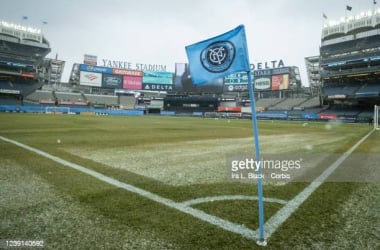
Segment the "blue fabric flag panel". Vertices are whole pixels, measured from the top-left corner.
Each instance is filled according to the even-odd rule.
[[[185,47],[189,62],[190,72],[193,84],[205,84],[212,81],[226,76],[230,74],[243,71],[248,72],[250,69],[247,45],[246,40],[245,30],[243,25],[240,25],[232,30],[220,35]]]

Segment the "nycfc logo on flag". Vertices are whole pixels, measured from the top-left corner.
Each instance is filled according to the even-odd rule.
[[[229,69],[234,60],[235,56],[235,48],[234,44],[229,41],[218,41],[213,43],[212,43],[202,50],[200,57],[202,65],[207,71],[214,73],[218,73],[223,72]]]

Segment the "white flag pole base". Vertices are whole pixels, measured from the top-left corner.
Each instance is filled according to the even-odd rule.
[[[267,241],[265,240],[258,240],[256,241],[257,245],[262,246],[267,246]]]

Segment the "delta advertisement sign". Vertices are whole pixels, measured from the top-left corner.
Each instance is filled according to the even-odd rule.
[[[252,72],[252,79],[254,79],[254,87],[256,91],[272,91],[285,90],[289,88],[289,79],[290,67],[285,67],[283,68],[268,69],[260,70],[256,70]],[[248,91],[248,76],[246,72],[242,72],[240,73],[232,74],[224,78],[224,91],[229,92],[244,92]]]
[[[152,91],[172,91],[173,89],[173,73],[165,72],[145,71],[143,72],[142,83],[142,88],[143,90]]]

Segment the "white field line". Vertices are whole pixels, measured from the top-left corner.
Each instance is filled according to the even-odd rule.
[[[190,206],[203,203],[216,201],[235,200],[251,200],[255,201],[259,199],[258,198],[257,196],[235,195],[225,195],[221,196],[216,196],[199,198],[186,201],[180,203],[184,206]],[[282,204],[287,204],[287,202],[288,201],[274,198],[263,198],[264,203],[265,202],[270,202]]]
[[[65,160],[40,150],[10,139],[0,136],[0,139],[7,142],[15,145],[42,156],[51,160],[58,163],[94,177],[104,182],[112,185],[126,190],[130,192],[135,193],[146,198],[154,201],[164,205],[168,207],[173,208],[190,215],[228,231],[239,234],[246,238],[256,240],[258,236],[256,232],[248,228],[243,225],[236,224],[231,222],[212,215],[210,215],[202,211],[188,206],[182,203],[178,203],[150,192],[134,186],[129,184],[124,183],[82,166]]]
[[[266,222],[264,226],[265,232],[265,237],[268,238],[282,225],[282,223],[286,221],[298,208],[325,180],[340,166],[342,162],[346,160],[358,146],[362,143],[372,134],[374,130],[372,130],[360,140],[346,152],[343,154],[332,164],[318,177],[307,187],[304,190],[291,200]]]

